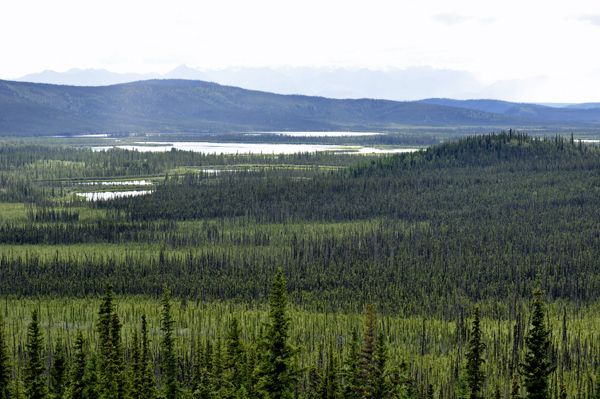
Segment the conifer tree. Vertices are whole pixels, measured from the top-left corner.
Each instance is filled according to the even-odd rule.
[[[541,278],[538,272],[537,286],[534,292],[533,312],[532,319],[532,325],[525,339],[527,351],[523,360],[520,365],[524,380],[524,386],[527,392],[527,397],[533,399],[549,399],[550,397],[548,378],[555,368],[548,359],[548,351],[550,347],[549,331],[545,323],[545,313],[544,304],[542,298],[544,291],[541,290]]]
[[[356,330],[352,330],[351,339],[349,351],[344,363],[344,372],[343,370],[344,381],[343,398],[356,399],[359,397],[357,392],[359,373],[359,352],[358,335]]]
[[[147,326],[146,315],[142,315],[141,344],[141,365],[143,369],[142,374],[142,379],[140,387],[140,397],[151,399],[158,398],[158,392],[152,359],[150,357],[150,353],[149,349],[150,341],[148,337],[148,330]]]
[[[70,383],[66,395],[66,399],[84,399],[85,380],[86,368],[86,355],[84,349],[84,339],[81,331],[78,331],[73,349],[74,353],[73,358],[73,363],[70,372],[69,379],[70,377]]]
[[[174,326],[175,322],[171,314],[170,292],[165,284],[163,296],[161,302],[162,307],[161,316],[161,327],[162,335],[161,344],[162,358],[161,369],[163,377],[163,392],[166,399],[177,399],[180,395],[180,388],[177,379],[177,360],[174,347],[175,341],[173,334]]]
[[[86,368],[84,383],[83,397],[86,399],[98,399],[101,397],[100,384],[100,380],[98,372],[99,365],[98,358],[95,352],[92,352]]]
[[[388,352],[383,331],[380,331],[376,342],[374,360],[374,366],[372,376],[372,387],[371,397],[375,399],[381,399],[389,397],[392,388],[388,379],[387,370],[388,356]]]
[[[502,398],[502,394],[501,392],[499,383],[497,382],[495,385],[494,395],[494,399],[500,399]]]
[[[58,336],[56,340],[53,365],[50,370],[50,396],[53,398],[62,399],[66,389],[66,383],[68,378],[67,361],[63,346],[62,337]]]
[[[469,387],[471,399],[478,399],[482,398],[481,391],[485,377],[482,366],[485,361],[482,357],[485,346],[483,342],[480,326],[480,315],[479,306],[476,306],[474,312],[474,317],[468,351],[466,355],[467,360],[466,367],[467,380]]]
[[[600,398],[600,369],[598,369],[596,373],[596,379],[595,381],[593,395],[590,396],[594,399],[596,399]]]
[[[521,393],[520,391],[521,387],[519,383],[519,378],[518,374],[514,374],[513,381],[510,395],[511,399],[520,399],[521,397]]]
[[[323,376],[321,384],[323,388],[318,392],[320,393],[319,398],[322,399],[336,399],[340,398],[340,393],[339,374],[338,367],[337,358],[334,353],[333,341],[330,338],[329,346],[327,367],[326,371]]]
[[[568,396],[567,395],[566,385],[563,383],[562,385],[561,383],[560,399],[567,399]]]
[[[457,394],[457,398],[460,399],[469,399],[470,397],[470,388],[468,382],[468,377],[466,372],[466,368],[460,373],[457,389],[458,390]]]
[[[294,387],[299,377],[299,372],[295,365],[294,359],[298,351],[289,342],[289,333],[290,319],[287,313],[287,288],[281,268],[279,267],[275,280],[269,302],[269,321],[262,346],[264,350],[258,372],[257,392],[261,397],[271,399],[288,399],[294,396]]]
[[[28,341],[26,345],[26,362],[23,371],[23,378],[25,387],[26,395],[29,399],[45,399],[47,396],[47,379],[44,374],[45,370],[46,372],[43,338],[38,318],[38,313],[35,308],[32,313],[32,320],[28,328],[27,337]]]
[[[129,397],[133,399],[139,399],[143,398],[142,394],[143,376],[145,369],[145,365],[142,361],[142,351],[137,330],[134,330],[130,349],[131,357],[130,365],[128,371]]]
[[[240,338],[241,330],[237,318],[233,317],[231,321],[229,330],[226,337],[226,356],[224,364],[225,368],[224,373],[224,379],[229,388],[233,387],[234,392],[237,392],[242,385],[242,376],[244,368],[243,360],[244,348]]]
[[[363,340],[363,344],[359,353],[359,371],[357,381],[357,385],[354,389],[358,391],[359,397],[365,396],[368,397],[372,394],[372,390],[373,376],[375,372],[376,366],[375,356],[377,336],[377,329],[375,309],[373,304],[369,304],[366,310],[365,326],[366,328]]]
[[[8,347],[6,338],[5,325],[4,319],[0,310],[0,399],[8,399],[10,396],[10,390],[11,376],[12,368],[8,351]]]
[[[223,387],[223,366],[222,345],[222,341],[220,333],[218,333],[213,352],[212,369],[211,378],[212,376],[212,389],[213,393],[218,394],[222,394],[221,390]]]

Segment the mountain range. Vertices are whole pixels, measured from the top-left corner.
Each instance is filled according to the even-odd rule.
[[[43,135],[97,133],[170,132],[195,132],[199,133],[267,131],[357,131],[392,132],[413,127],[452,128],[477,128],[482,131],[516,128],[523,130],[530,128],[535,130],[560,129],[577,126],[596,130],[600,124],[600,109],[564,109],[489,101],[475,101],[457,102],[453,100],[433,99],[420,102],[403,102],[370,99],[344,100],[310,96],[277,94],[250,90],[197,80],[161,79],[106,86],[72,86],[6,81],[0,81],[0,135]]]
[[[219,70],[213,69],[200,70],[182,65],[165,74],[152,73],[146,74],[138,74],[132,73],[120,74],[98,69],[74,69],[61,73],[50,71],[26,75],[15,80],[27,82],[82,86],[100,86],[155,79],[183,79],[209,81],[225,85],[280,94],[295,94],[342,99],[356,99],[363,98],[384,99],[396,101],[413,101],[430,98],[479,99],[497,99],[516,102],[535,102],[543,98],[545,102],[558,101],[564,102],[573,85],[584,86],[585,98],[594,99],[600,90],[600,73],[585,77],[585,82],[566,81],[542,76],[519,80],[502,80],[489,85],[484,84],[473,74],[467,71],[444,69],[436,69],[428,66],[379,70],[339,68],[293,67],[270,68],[266,67],[231,67]],[[557,106],[567,106],[571,104],[554,104],[546,105]]]

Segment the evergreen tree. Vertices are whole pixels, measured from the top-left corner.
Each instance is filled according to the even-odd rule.
[[[392,388],[388,379],[387,369],[388,357],[388,351],[383,331],[380,331],[376,343],[374,360],[375,362],[375,366],[373,370],[372,381],[373,387],[371,397],[375,399],[380,399],[387,398],[391,393]]]
[[[214,394],[222,395],[221,389],[223,388],[223,366],[222,341],[220,333],[218,333],[213,352],[211,379],[212,390]]]
[[[298,380],[300,372],[296,369],[294,361],[297,351],[289,342],[289,333],[290,319],[287,313],[287,289],[281,268],[279,267],[275,280],[269,302],[269,321],[263,343],[264,352],[259,366],[257,388],[257,392],[261,397],[269,399],[288,399],[294,396],[294,387]]]
[[[521,393],[520,391],[521,387],[519,383],[519,378],[518,374],[514,374],[513,381],[510,395],[511,399],[520,399],[521,397]]]
[[[26,345],[26,362],[23,371],[23,378],[25,386],[26,396],[30,399],[45,399],[47,396],[47,379],[44,374],[46,369],[45,364],[43,337],[38,319],[38,312],[34,309],[32,313],[32,320],[28,328],[27,337],[28,341]]]
[[[139,340],[139,336],[137,330],[134,330],[130,350],[131,355],[130,366],[128,370],[129,397],[133,399],[139,399],[143,398],[142,393],[143,377],[145,370],[145,365],[142,361],[142,349]]]
[[[175,342],[174,333],[174,326],[175,322],[171,314],[170,292],[165,284],[163,296],[161,302],[162,307],[161,316],[161,329],[162,333],[161,346],[162,358],[161,369],[163,377],[163,392],[166,399],[177,399],[180,395],[180,388],[177,379],[177,360],[174,347]]]
[[[322,399],[336,399],[340,398],[340,393],[339,374],[338,367],[337,358],[334,353],[333,341],[330,338],[329,346],[327,368],[322,378],[322,388],[319,393],[320,393],[319,398]]]
[[[482,366],[485,361],[482,357],[485,346],[482,340],[482,335],[480,327],[480,315],[479,306],[475,306],[474,317],[468,351],[466,355],[467,361],[466,365],[467,381],[469,386],[471,399],[478,399],[482,398],[481,391],[485,377]]]
[[[98,363],[98,358],[96,353],[92,353],[88,362],[85,375],[84,382],[83,397],[86,399],[99,399],[101,396],[100,385],[100,381],[98,373],[99,364]]]
[[[532,323],[531,329],[525,339],[527,350],[524,359],[520,365],[524,381],[524,386],[527,392],[527,397],[533,399],[550,399],[548,378],[555,368],[548,359],[548,351],[550,347],[549,331],[545,323],[545,313],[544,304],[542,298],[544,291],[541,290],[541,279],[538,273],[537,287],[534,292]]]
[[[600,369],[598,369],[596,373],[596,377],[595,386],[594,390],[593,399],[599,399],[600,397]]]
[[[501,392],[499,383],[497,382],[495,385],[494,395],[494,399],[500,399],[502,398],[502,394]]]
[[[68,378],[68,367],[62,340],[62,337],[58,336],[55,345],[54,360],[50,372],[50,396],[58,399],[62,399],[66,389],[66,385]]]
[[[226,358],[224,364],[225,368],[224,373],[224,378],[229,390],[232,388],[236,393],[242,385],[242,380],[244,368],[244,348],[240,338],[241,330],[237,318],[233,317],[226,339]],[[232,396],[231,394],[227,396]]]
[[[141,344],[141,377],[142,379],[139,387],[140,391],[139,394],[141,398],[153,399],[158,397],[158,392],[152,359],[150,357],[149,347],[150,343],[148,336],[148,332],[146,315],[142,315]]]
[[[566,385],[565,384],[561,384],[560,399],[567,399],[568,396],[567,395]]]
[[[84,399],[85,380],[86,368],[86,357],[84,349],[84,339],[81,331],[78,331],[73,349],[74,353],[73,362],[70,372],[70,383],[66,395],[66,399]]]
[[[10,398],[10,388],[12,367],[10,362],[10,358],[8,352],[8,347],[6,338],[5,325],[4,319],[0,310],[0,399],[6,399]]]
[[[468,381],[468,376],[465,369],[464,368],[459,377],[459,379],[457,389],[457,398],[460,399],[469,399],[470,397],[470,389]]]
[[[345,361],[343,372],[344,382],[343,397],[349,399],[357,399],[359,396],[357,391],[359,374],[359,352],[358,335],[355,329],[353,331],[348,354]]]
[[[376,363],[375,358],[377,335],[377,330],[375,309],[373,304],[369,304],[366,310],[365,326],[366,328],[363,340],[363,344],[359,353],[359,369],[357,381],[357,386],[353,389],[357,390],[359,397],[368,397],[372,394],[373,382],[373,377],[376,372]]]

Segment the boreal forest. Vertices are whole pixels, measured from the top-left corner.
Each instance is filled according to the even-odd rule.
[[[541,137],[510,131],[466,137],[395,155],[310,152],[291,154],[206,154],[189,151],[145,152],[114,148],[102,151],[17,139],[0,141],[0,399],[15,398],[196,398],[209,399],[276,398],[533,398],[600,399],[600,147],[561,135]],[[89,201],[83,194],[120,193]],[[146,195],[131,195],[131,190],[147,190]]]

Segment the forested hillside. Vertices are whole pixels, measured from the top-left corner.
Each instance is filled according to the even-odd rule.
[[[153,80],[126,84],[98,87],[63,86],[18,82],[0,81],[0,135],[7,136],[72,134],[86,133],[187,132],[310,131],[394,131],[407,126],[445,127],[476,127],[507,128],[515,126],[544,128],[565,126],[549,121],[527,117],[496,114],[476,110],[410,102],[363,99],[357,100],[341,100],[295,95],[278,95],[197,81],[175,80]],[[573,121],[568,126],[579,126],[579,121]]]
[[[86,379],[106,372],[106,359],[118,359],[118,375],[134,384],[144,327],[154,343],[145,352],[150,388],[166,392],[179,385],[181,394],[197,397],[269,397],[269,337],[275,318],[285,328],[286,343],[291,397],[377,397],[462,398],[470,392],[477,397],[505,397],[534,392],[527,366],[543,371],[545,397],[591,397],[599,392],[600,347],[596,343],[598,296],[600,289],[600,148],[562,137],[539,138],[511,131],[468,138],[390,157],[325,154],[210,156],[180,151],[156,154],[111,150],[103,153],[47,146],[3,145],[1,159],[0,282],[12,380],[28,384],[24,367],[32,356],[25,333],[34,309],[46,327],[48,343],[41,343],[48,370],[56,361],[57,336],[75,345],[74,330],[83,330],[85,349],[64,350],[74,366],[77,353],[97,354],[100,366],[87,365]],[[153,179],[152,194],[95,202],[77,200],[78,183],[108,177]],[[119,296],[118,318],[109,323],[117,349],[107,349],[100,326],[106,318],[107,281]],[[170,315],[158,313],[158,302],[167,284],[174,305]],[[171,325],[173,329],[175,367],[161,345]],[[147,314],[149,324],[142,328],[141,315]],[[541,343],[532,347],[532,335]]]

